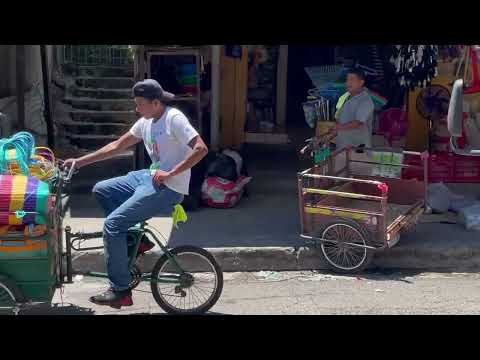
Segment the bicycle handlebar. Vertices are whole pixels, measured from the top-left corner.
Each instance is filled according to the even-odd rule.
[[[65,180],[66,182],[70,182],[73,176],[73,175],[75,168],[76,162],[73,162],[71,167]]]

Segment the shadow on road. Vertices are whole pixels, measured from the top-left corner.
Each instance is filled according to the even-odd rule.
[[[167,314],[162,312],[163,313],[139,313],[129,314],[132,316],[166,316],[181,317],[182,315],[174,315]],[[214,315],[219,316],[229,316],[229,314],[220,313],[214,312],[208,312],[207,314],[197,315],[183,315],[184,316],[184,317],[195,316],[203,317],[214,316]]]
[[[90,308],[81,307],[73,304],[67,303],[62,304],[46,304],[34,305],[27,308],[21,311],[20,315],[94,315],[95,311]]]
[[[95,310],[88,308],[75,305],[70,303],[58,304],[38,304],[30,306],[24,309],[20,313],[20,315],[33,316],[43,316],[84,315],[96,315]],[[153,313],[140,312],[136,313],[130,313],[126,316],[177,316],[175,315],[170,315],[163,312]],[[218,313],[216,312],[209,312],[206,314],[196,316],[208,316],[217,315],[224,316],[229,314]]]

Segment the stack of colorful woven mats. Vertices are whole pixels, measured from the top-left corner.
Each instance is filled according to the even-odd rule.
[[[26,132],[20,132],[7,139],[0,139],[0,225],[13,225],[46,224],[50,205],[50,191],[48,182],[55,174],[55,159],[50,149],[44,148],[35,148],[35,142],[33,136]]]

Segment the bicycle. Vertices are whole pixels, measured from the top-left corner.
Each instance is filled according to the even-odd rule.
[[[170,314],[204,314],[213,307],[219,299],[223,290],[223,272],[215,259],[207,250],[193,246],[182,246],[174,248],[169,248],[167,239],[161,232],[148,225],[147,220],[129,229],[127,237],[129,245],[129,266],[132,277],[129,289],[134,290],[143,282],[149,282],[153,296],[158,305],[166,312]],[[103,249],[103,247],[79,247],[83,242],[104,237],[102,232],[86,233],[72,233],[71,227],[67,226],[65,230],[67,283],[73,283],[72,249],[81,252]],[[157,244],[163,253],[154,266],[151,273],[143,273],[137,263],[139,258],[138,250],[144,236]],[[92,272],[86,272],[81,275],[99,278],[108,278],[108,274]],[[75,170],[75,164],[73,164],[67,176],[64,180],[66,184],[70,183]]]

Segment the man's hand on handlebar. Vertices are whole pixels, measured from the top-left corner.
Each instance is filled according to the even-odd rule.
[[[85,164],[81,161],[82,160],[70,158],[72,159],[68,159],[63,162],[62,167],[65,170],[70,170],[74,163],[75,165],[75,170],[79,170],[81,168],[85,166]]]
[[[84,166],[81,161],[80,161],[76,159],[67,159],[67,160],[59,162],[59,166],[62,171],[64,174],[63,178],[65,182],[70,182],[74,174],[78,173],[79,167],[80,169],[79,163]]]

